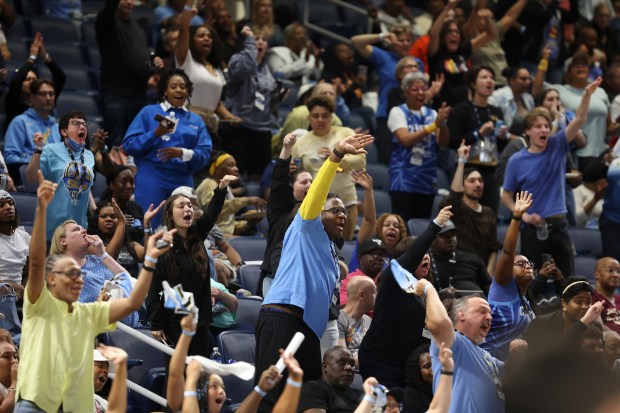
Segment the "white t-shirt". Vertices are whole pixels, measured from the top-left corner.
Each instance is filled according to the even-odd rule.
[[[104,413],[107,411],[108,407],[108,401],[96,394],[94,394],[94,412],[97,413]]]
[[[204,65],[194,60],[190,50],[182,66],[178,62],[175,57],[175,63],[180,69],[184,70],[193,83],[193,92],[190,99],[192,105],[202,107],[214,112],[217,107],[221,97],[223,88],[226,83],[223,73],[218,68],[215,76],[210,73]]]
[[[29,244],[31,236],[20,226],[11,237],[0,233],[0,280],[16,282],[21,284],[23,269],[29,254]]]

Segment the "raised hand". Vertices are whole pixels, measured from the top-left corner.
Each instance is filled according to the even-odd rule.
[[[439,352],[438,357],[442,366],[442,370],[449,371],[454,371],[454,365],[453,354],[450,348],[446,347],[445,342],[442,342],[440,348]]]
[[[112,198],[112,205],[115,216],[115,217],[118,221],[118,225],[126,225],[127,223],[126,216],[125,216],[114,198]]]
[[[98,349],[104,357],[111,361],[116,366],[121,364],[127,362],[128,355],[123,349],[116,347],[111,346],[107,346],[103,344],[99,344]]]
[[[435,79],[431,84],[431,86],[428,91],[431,98],[437,95],[440,91],[445,81],[445,77],[443,73],[441,74],[437,74]]]
[[[239,179],[237,176],[233,175],[226,175],[220,180],[219,184],[219,188],[222,189],[226,188],[232,182],[234,182],[238,180]]]
[[[297,138],[295,134],[291,133],[290,133],[286,135],[283,140],[283,147],[289,149],[287,150],[291,150],[295,144]]]
[[[425,290],[427,285],[433,285],[427,280],[428,279],[422,278],[420,279],[419,279],[415,286],[415,290],[412,292],[416,295],[423,298],[425,297]]]
[[[84,239],[90,244],[89,248],[90,252],[100,257],[106,253],[105,245],[99,236],[89,234],[85,234]]]
[[[39,54],[39,50],[42,46],[43,38],[40,32],[37,32],[34,38],[29,50],[30,56],[38,56]]]
[[[250,27],[246,25],[244,25],[240,33],[242,35],[245,37],[254,37],[254,35]]]
[[[514,210],[513,212],[516,217],[521,217],[531,206],[533,201],[532,194],[527,191],[523,191],[516,194],[516,198]]]
[[[586,86],[584,96],[591,96],[596,90],[602,82],[602,78],[601,77],[597,77],[593,82]]]
[[[272,390],[275,386],[282,379],[282,375],[280,375],[277,369],[274,365],[269,366],[261,375],[258,383],[258,387],[262,390],[266,392]]]
[[[146,250],[148,255],[156,259],[163,254],[173,247],[173,235],[176,233],[177,229],[173,229],[169,231],[161,231],[149,237],[147,244]],[[156,247],[156,240],[162,239],[168,243],[168,246],[161,248]]]
[[[461,143],[458,149],[457,148],[457,153],[458,157],[467,160],[469,157],[471,146],[472,145],[466,145],[465,143],[465,139],[462,139]]]
[[[338,151],[347,154],[359,154],[368,153],[363,148],[373,143],[374,139],[371,135],[365,134],[357,134],[346,137],[338,143]]]
[[[441,209],[435,219],[441,226],[445,224],[453,215],[454,214],[450,211],[452,207],[453,206],[449,205]]]
[[[379,384],[378,380],[376,378],[372,377],[368,377],[363,383],[363,387],[365,395],[370,396],[374,398],[373,393],[374,389],[373,388]]]
[[[437,116],[434,123],[439,127],[441,127],[443,123],[449,116],[451,112],[451,107],[447,106],[446,102],[443,102],[440,108],[439,108]]]
[[[107,138],[108,138],[108,132],[102,129],[97,129],[92,135],[94,141],[92,146],[91,149],[93,152],[97,152],[105,147],[105,143]]]
[[[194,318],[191,314],[183,317],[180,323],[182,330],[187,331],[195,331],[197,327],[197,323],[194,322]]]
[[[594,321],[596,321],[600,316],[603,309],[603,305],[602,301],[598,301],[600,302],[593,303],[588,309],[586,313],[580,320],[583,324],[587,325]]]
[[[267,207],[267,203],[263,198],[256,196],[249,196],[248,199],[250,204],[255,206],[260,209],[266,208]]]
[[[295,380],[301,381],[303,377],[303,371],[300,366],[298,362],[292,354],[286,353],[280,348],[280,353],[286,366],[288,370],[288,376]]]
[[[150,204],[150,205],[147,210],[144,214],[144,225],[145,229],[150,227],[150,223],[153,217],[157,215],[161,209],[165,204],[166,200],[163,200],[155,209],[153,204]]]
[[[360,171],[352,170],[351,173],[352,179],[354,183],[361,186],[365,190],[373,190],[373,180],[371,176],[365,171]]]
[[[58,185],[57,183],[53,183],[44,179],[41,170],[38,170],[38,177],[39,185],[37,191],[37,199],[38,205],[44,209],[46,209],[54,197]]]
[[[41,149],[43,148],[45,142],[44,141],[44,136],[42,132],[35,132],[33,137],[33,141],[36,148]]]

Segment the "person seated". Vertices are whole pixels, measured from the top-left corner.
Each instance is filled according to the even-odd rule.
[[[463,295],[479,292],[487,293],[491,282],[491,278],[486,269],[486,264],[476,255],[472,253],[457,250],[457,233],[459,230],[452,221],[448,221],[443,227],[432,244],[429,252],[431,257],[431,266],[433,269],[433,275],[435,283],[440,289],[451,287],[461,291]]]
[[[209,326],[209,328],[214,337],[217,337],[221,332],[229,330],[236,325],[235,317],[238,306],[238,301],[236,296],[231,293],[225,285],[215,280],[211,279],[211,296],[214,304],[212,306],[213,320]]]
[[[348,285],[354,277],[361,276],[366,276],[373,280],[377,285],[379,275],[385,265],[387,254],[386,249],[381,240],[375,239],[369,239],[360,243],[358,250],[359,268],[348,274],[346,278],[341,281],[340,294],[340,303],[342,307],[348,303]],[[366,311],[362,313],[368,313]]]
[[[613,331],[603,331],[603,339],[604,345],[603,349],[604,357],[606,364],[611,368],[617,368],[620,364],[617,360],[620,359],[620,335]]]
[[[9,174],[8,169],[1,151],[0,152],[0,189],[9,191],[10,192],[15,192],[16,190],[15,184],[13,180]]]
[[[16,400],[15,395],[17,383],[17,377],[19,366],[19,354],[15,346],[11,343],[5,342],[0,342],[0,412],[13,412]]]
[[[0,190],[0,282],[12,285],[19,299],[23,298],[24,286],[28,278],[28,267],[29,245],[31,237],[23,228],[19,226],[19,215],[13,197],[6,191]]]
[[[586,228],[598,229],[598,221],[602,212],[603,202],[608,182],[605,178],[600,178],[594,181],[590,180],[584,177],[584,183],[572,189],[575,203],[576,225],[579,228]]]
[[[356,368],[358,368],[358,351],[361,343],[366,332],[369,328],[372,320],[366,313],[374,309],[377,288],[372,278],[360,276],[352,278],[347,287],[347,293],[348,299],[346,305],[340,310],[340,314],[337,321],[338,331],[338,345],[346,348],[350,351],[354,358]]]
[[[320,380],[312,380],[304,383],[297,411],[301,413],[349,412],[354,411],[362,399],[364,392],[349,387],[354,380],[355,372],[355,361],[353,356],[347,348],[341,346],[337,346],[330,349],[324,354],[322,365],[322,376]]]
[[[266,207],[266,203],[263,199],[256,196],[242,197],[235,197],[229,188],[222,211],[219,215],[216,223],[226,236],[240,235],[246,232],[251,226],[255,225],[258,221],[245,219],[239,220],[235,220],[235,214],[243,208],[249,205],[253,205],[260,209]],[[215,189],[219,184],[219,182],[224,176],[229,175],[239,176],[239,171],[234,157],[227,153],[213,154],[209,170],[209,177],[202,181],[196,190],[196,194],[198,197],[199,203],[204,210],[211,201]]]
[[[582,351],[593,354],[602,358],[603,358],[603,350],[604,346],[603,335],[603,327],[597,322],[595,321],[589,324],[588,324],[581,338],[581,347]]]
[[[106,282],[115,279],[119,280],[124,296],[128,296],[132,290],[130,278],[125,269],[107,252],[104,243],[98,235],[89,235],[84,228],[71,219],[56,228],[51,240],[50,254],[60,254],[70,257],[76,261],[80,267],[83,281],[83,287],[80,292],[79,303],[90,303],[102,299],[106,301],[106,292],[102,290]],[[134,312],[124,319],[123,323],[132,326],[138,326],[138,314]]]
[[[620,294],[615,293],[620,285],[620,264],[617,259],[610,257],[603,257],[596,262],[594,277],[596,282],[592,298],[593,302],[602,302],[603,308],[601,315],[601,319],[605,327],[620,334]]]
[[[23,184],[19,170],[22,165],[27,165],[35,153],[40,154],[45,144],[61,142],[61,137],[56,118],[50,114],[54,108],[55,98],[55,83],[47,78],[31,80],[29,87],[31,107],[22,114],[14,118],[9,124],[5,136],[4,156],[10,175],[17,184]]]
[[[106,413],[125,412],[127,408],[126,396],[127,392],[126,388],[127,366],[128,355],[123,349],[115,347],[99,344],[98,348],[93,350],[94,368],[94,391],[95,413]],[[111,389],[107,400],[96,393],[103,389],[108,380],[108,375],[111,370],[115,375]]]
[[[411,354],[407,362],[405,373],[405,377],[406,387],[404,388],[403,409],[406,412],[425,412],[427,411],[433,397],[433,391],[432,387],[433,381],[433,375],[431,358],[429,353],[430,345],[426,343],[417,347]]]

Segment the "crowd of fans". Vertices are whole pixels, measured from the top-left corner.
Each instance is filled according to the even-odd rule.
[[[296,2],[252,0],[246,17],[235,23],[222,0],[169,0],[153,5],[149,25],[134,18],[135,0],[102,0],[94,21],[99,67],[102,128],[88,130],[91,119],[77,108],[62,114],[55,107],[68,79],[63,64],[47,51],[45,33],[33,33],[27,58],[13,74],[2,68],[5,124],[0,159],[0,312],[0,412],[114,412],[127,410],[127,353],[100,342],[117,321],[133,328],[148,328],[154,339],[176,349],[166,364],[165,398],[170,410],[188,412],[473,412],[612,412],[620,403],[620,141],[620,2],[615,0],[419,0],[351,1],[367,9],[373,24],[344,43],[311,36],[295,18]],[[247,329],[256,335],[254,390],[230,407],[223,378],[189,355],[209,357],[221,332]],[[243,285],[237,276],[250,260],[234,248],[233,237],[265,238],[258,285]],[[575,228],[593,233],[603,249],[587,272],[576,269]],[[199,316],[185,316],[165,305],[164,281],[191,294]],[[13,62],[7,40],[16,17],[14,4],[0,0],[0,61]],[[43,13],[61,20],[82,20],[79,1],[41,2]],[[235,313],[248,294],[262,298],[255,325],[238,324]],[[306,337],[294,356],[283,351],[298,331]],[[105,400],[100,394],[112,366],[116,376]],[[378,214],[381,195],[391,206]],[[281,357],[286,368],[282,374],[273,364]]]

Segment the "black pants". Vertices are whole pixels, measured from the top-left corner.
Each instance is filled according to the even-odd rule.
[[[556,265],[561,271],[565,278],[574,275],[574,262],[572,242],[568,230],[569,226],[565,218],[546,218],[549,234],[547,240],[542,241],[537,238],[536,234],[537,228],[532,225],[527,225],[521,229],[521,253],[534,263],[536,269],[540,269],[543,263],[542,254],[548,254],[552,255]]]
[[[223,149],[235,158],[240,174],[254,175],[260,178],[265,168],[271,159],[271,133],[252,130],[241,126],[224,126],[219,128],[219,133],[221,137]]]
[[[392,135],[387,125],[387,118],[377,118],[376,123],[375,141],[375,145],[377,145],[379,162],[388,165],[391,154],[392,142],[391,144]]]
[[[599,226],[601,233],[603,249],[603,257],[612,257],[620,261],[620,224],[611,221],[602,214],[599,219]]]
[[[409,192],[395,191],[390,191],[390,195],[392,202],[392,212],[401,216],[405,222],[413,218],[422,218],[426,219],[430,218],[435,195],[431,194],[421,194]]]
[[[281,312],[265,311],[260,312],[256,328],[256,358],[255,362],[256,372],[254,383],[257,384],[262,373],[271,365],[275,365],[279,358],[279,349],[285,349],[297,331],[304,334],[305,338],[295,355],[304,373],[304,381],[317,380],[321,378],[321,351],[319,338],[305,323],[302,318]],[[275,388],[268,392],[267,396],[261,402],[259,412],[270,412],[284,389],[287,375],[287,369],[283,373],[284,377]]]

